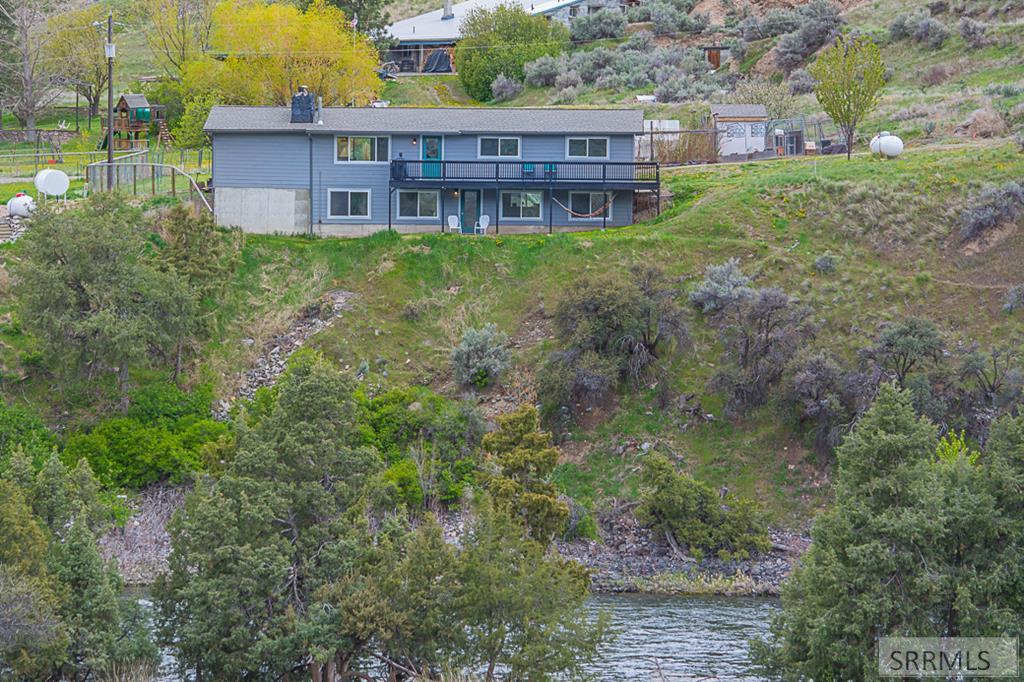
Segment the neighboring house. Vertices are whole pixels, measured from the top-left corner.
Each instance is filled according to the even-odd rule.
[[[719,157],[726,160],[733,158],[751,158],[766,151],[766,143],[768,120],[768,114],[765,106],[754,104],[712,104],[711,109],[709,127],[718,131]]]
[[[575,18],[582,15],[592,14],[603,9],[613,9],[622,10],[624,6],[622,0],[549,0],[536,4],[529,12],[534,15],[542,15],[550,19],[558,20],[568,25]]]
[[[463,18],[473,9],[491,9],[509,2],[520,5],[528,12],[532,7],[532,0],[467,0],[453,5],[451,0],[445,0],[443,6],[429,12],[395,22],[388,27],[387,33],[394,41],[394,46],[388,50],[387,61],[394,61],[402,72],[450,72],[455,69],[451,61],[452,51],[461,34],[460,27]]]
[[[302,107],[217,106],[213,108],[204,128],[212,136],[215,212],[218,223],[255,232],[357,236],[388,228],[407,233],[449,230],[450,221],[469,233],[480,222],[489,222],[488,233],[568,231],[627,225],[633,222],[634,192],[659,190],[658,164],[634,162],[634,136],[644,131],[642,110],[459,108],[331,108],[303,113]]]
[[[423,14],[398,21],[388,27],[387,33],[396,42],[388,51],[386,60],[396,63],[400,72],[453,72],[455,67],[451,59],[454,47],[461,35],[461,21],[472,9],[492,9],[502,4],[520,5],[525,11],[569,24],[574,17],[607,8],[619,9],[624,6],[622,0],[550,0],[536,3],[532,0],[468,0],[453,5],[451,0],[445,0],[442,7]]]

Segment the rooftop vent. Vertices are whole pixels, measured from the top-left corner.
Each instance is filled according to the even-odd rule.
[[[442,20],[449,20],[454,18],[454,14],[452,4],[452,0],[444,0]]]
[[[290,119],[291,123],[313,123],[314,119],[315,99],[306,86],[300,86],[298,93],[292,96],[291,109],[291,115]]]

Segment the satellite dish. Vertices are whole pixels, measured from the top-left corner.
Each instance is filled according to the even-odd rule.
[[[33,198],[23,192],[19,192],[7,202],[6,206],[10,215],[25,218],[29,217],[34,210],[35,206]]]
[[[45,169],[36,174],[34,181],[35,186],[41,194],[52,196],[62,196],[67,193],[70,183],[68,176],[62,171],[54,169]]]

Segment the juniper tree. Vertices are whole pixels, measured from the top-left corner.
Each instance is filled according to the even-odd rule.
[[[483,448],[498,470],[485,477],[496,506],[513,516],[521,519],[533,538],[545,544],[563,530],[568,516],[568,506],[558,499],[557,490],[550,478],[558,461],[558,450],[553,446],[551,434],[540,429],[539,413],[533,406],[525,406],[498,419],[498,429],[486,435],[483,440]]]
[[[822,679],[866,679],[878,669],[873,645],[878,637],[892,635],[948,637],[1017,634],[1024,628],[1021,558],[1024,554],[1024,515],[1017,492],[1021,479],[1020,453],[1023,429],[1018,419],[1001,422],[989,453],[979,460],[955,438],[939,443],[934,425],[916,415],[908,393],[884,384],[873,405],[838,450],[834,507],[817,518],[812,531],[813,544],[783,589],[783,612],[773,622],[769,642],[758,647],[757,657],[768,670],[788,677]]]
[[[218,481],[199,484],[171,523],[172,550],[168,575],[157,584],[159,622],[166,641],[175,651],[180,668],[219,678],[235,678],[264,673],[283,674],[310,666],[312,652],[296,633],[308,613],[314,593],[345,572],[349,560],[328,560],[332,552],[343,552],[353,541],[348,519],[363,489],[381,467],[376,451],[363,446],[351,387],[335,368],[316,356],[298,356],[278,384],[272,405],[253,427],[240,425],[235,459]],[[318,652],[332,659],[334,652]]]

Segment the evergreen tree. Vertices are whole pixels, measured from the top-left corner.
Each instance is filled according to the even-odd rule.
[[[495,679],[497,669],[505,669],[508,679],[534,679],[559,674],[572,677],[580,674],[580,666],[595,655],[598,646],[607,635],[607,624],[603,617],[592,622],[581,608],[588,593],[586,573],[573,563],[547,553],[544,547],[526,534],[517,519],[484,503],[480,506],[463,542],[457,577],[459,587],[453,605],[464,628],[466,641],[461,660],[468,669],[483,669],[487,680]]]
[[[835,506],[814,522],[812,546],[783,589],[783,612],[774,620],[769,644],[758,647],[757,658],[770,670],[783,677],[827,680],[872,679],[878,675],[873,643],[881,636],[1017,636],[1023,627],[1021,554],[1024,547],[1024,516],[1017,498],[1005,493],[1014,489],[1013,469],[997,451],[979,461],[957,440],[936,441],[934,426],[916,416],[909,394],[884,384],[871,408],[839,449]],[[1001,433],[1020,433],[1020,426],[1006,426]]]
[[[311,649],[300,635],[300,623],[308,617],[312,595],[353,563],[341,560],[353,527],[347,514],[356,504],[364,486],[381,465],[376,452],[362,446],[351,388],[338,371],[318,357],[298,356],[278,385],[272,409],[253,427],[239,427],[237,457],[218,482],[199,484],[171,525],[172,549],[169,574],[157,587],[161,626],[168,644],[175,649],[180,668],[219,679],[285,673],[306,667],[311,661]]]
[[[557,488],[551,482],[551,476],[558,461],[558,450],[553,446],[551,433],[540,430],[540,417],[535,407],[525,406],[514,412],[498,418],[498,430],[485,435],[482,447],[498,470],[485,478],[496,506],[521,519],[529,529],[533,538],[545,544],[564,529],[568,514],[568,506],[557,498]]]

